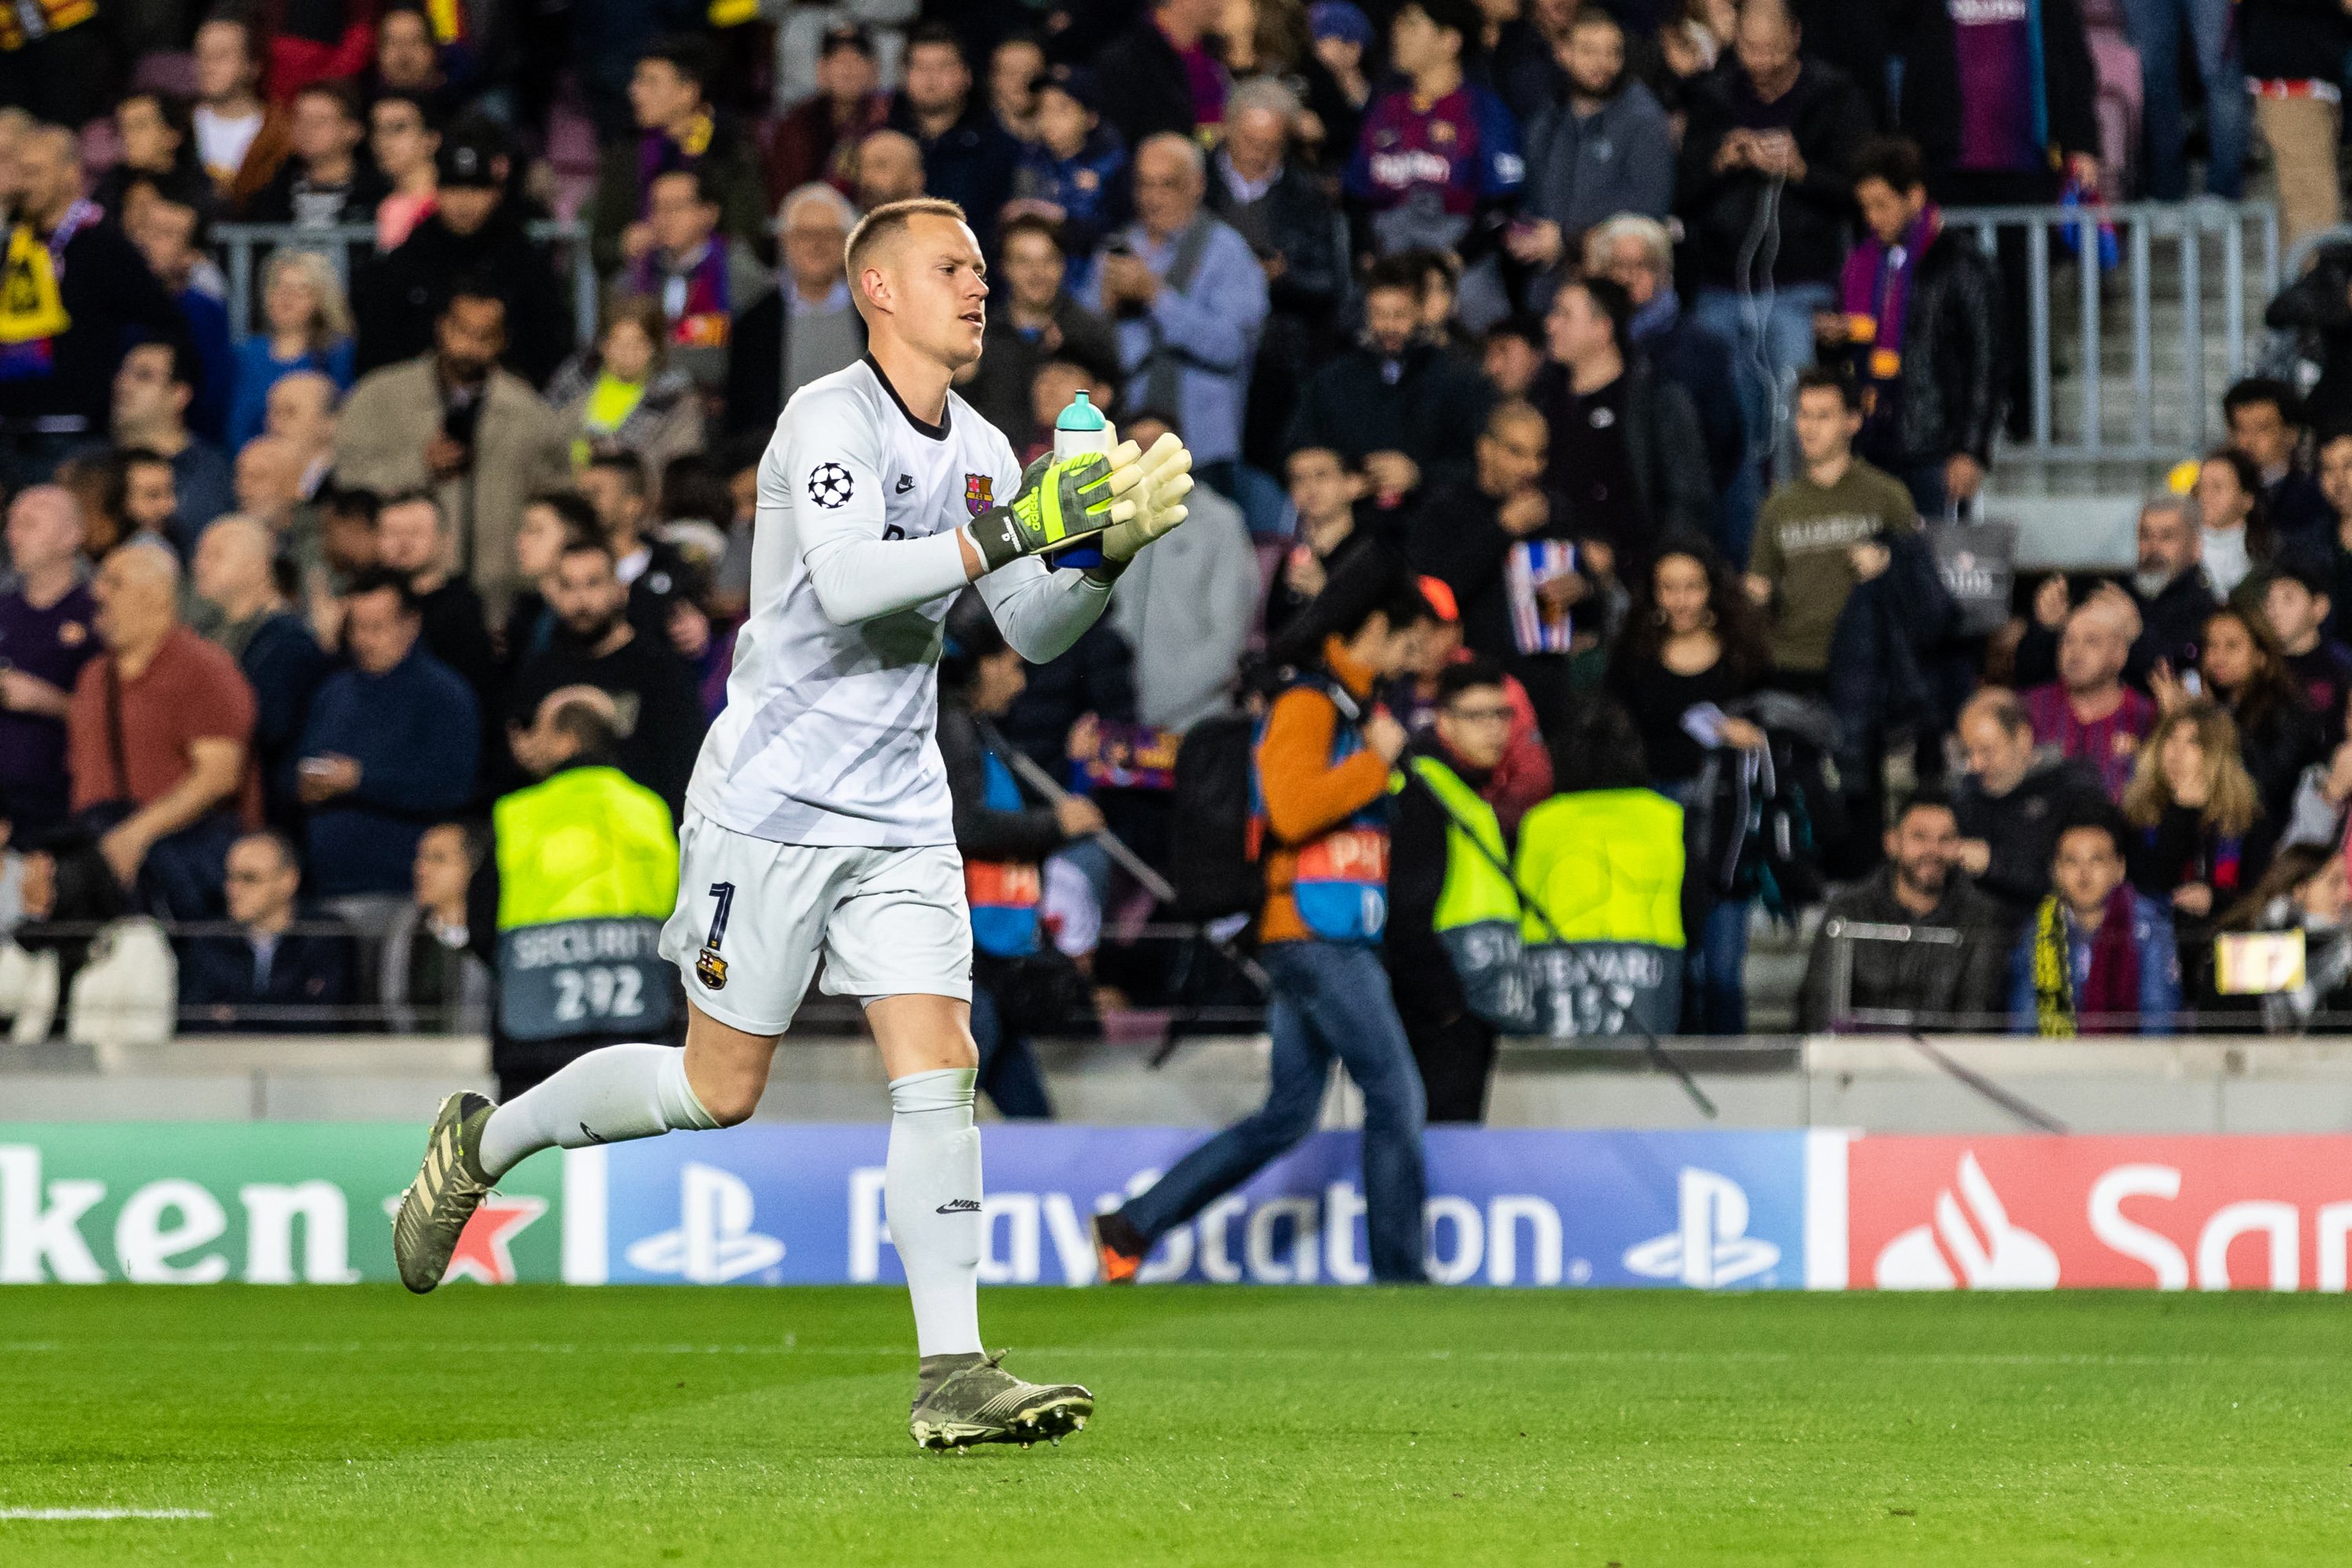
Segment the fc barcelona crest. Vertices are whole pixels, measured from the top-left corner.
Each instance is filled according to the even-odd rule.
[[[968,513],[976,518],[993,505],[992,477],[967,473],[965,497]]]

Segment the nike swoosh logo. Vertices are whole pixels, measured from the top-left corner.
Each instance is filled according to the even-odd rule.
[[[978,1201],[970,1199],[957,1199],[940,1205],[935,1212],[941,1215],[980,1212],[982,1205]]]
[[[894,493],[902,494],[908,492],[914,488],[914,482],[910,476],[901,475],[896,484]]]

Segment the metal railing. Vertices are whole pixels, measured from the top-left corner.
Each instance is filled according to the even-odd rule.
[[[2207,247],[2218,235],[2223,294],[2218,305],[2228,380],[2244,374],[2251,362],[2249,323],[2259,329],[2262,305],[2248,308],[2249,265],[2266,301],[2282,282],[2279,218],[2273,205],[2200,198],[2182,203],[2143,202],[2107,206],[1990,206],[1946,209],[1946,225],[1973,230],[1987,256],[1998,256],[2003,231],[2022,231],[2027,287],[2027,361],[2030,388],[2029,437],[2010,449],[2018,456],[2057,466],[2166,460],[2206,448],[2212,420],[2206,362],[2209,298],[2206,289]],[[2053,236],[2074,254],[2074,429],[2061,438]],[[2128,344],[2130,404],[2122,435],[2111,437],[2107,428],[2104,369],[2106,350]],[[2168,377],[2158,368],[2157,315],[2165,307],[2179,308],[2179,363]],[[2102,225],[2114,228],[2120,298],[2112,301],[2100,245]],[[2170,420],[2159,423],[2157,412],[2164,393],[2175,394]],[[2175,264],[2160,292],[2158,273],[2160,250]]]
[[[258,259],[279,247],[317,252],[330,262],[348,298],[351,290],[351,258],[354,250],[374,254],[376,235],[373,225],[314,226],[236,223],[214,226],[209,236],[219,251],[228,284],[227,306],[233,340],[245,338],[252,329]],[[541,219],[525,226],[529,239],[560,247],[558,276],[569,275],[575,324],[575,341],[583,345],[594,342],[598,322],[601,283],[591,255],[584,224]]]

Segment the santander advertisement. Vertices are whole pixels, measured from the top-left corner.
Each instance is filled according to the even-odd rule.
[[[2352,1136],[2079,1136],[1862,1137],[1847,1146],[1847,1282],[1853,1287],[1899,1289],[2109,1288],[2345,1291],[2352,1249]]]

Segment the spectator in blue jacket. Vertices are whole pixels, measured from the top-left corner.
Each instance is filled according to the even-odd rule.
[[[1265,269],[1237,231],[1202,210],[1207,164],[1197,143],[1165,132],[1147,140],[1138,150],[1133,174],[1137,222],[1120,233],[1100,256],[1083,301],[1115,317],[1129,405],[1175,409],[1195,458],[1195,476],[1229,497],[1234,496],[1244,405],[1259,335],[1269,307]]]
[[[296,764],[298,795],[310,811],[306,830],[308,858],[322,897],[404,892],[410,887],[416,843],[425,827],[460,810],[472,795],[479,750],[479,726],[475,696],[463,679],[418,647],[423,613],[405,577],[379,569],[360,577],[345,595],[344,637],[352,666],[328,678],[314,700]]]
[[[331,378],[339,393],[349,391],[354,378],[353,323],[344,295],[327,259],[314,251],[283,250],[274,253],[264,270],[262,330],[246,337],[236,347],[234,391],[228,421],[229,447],[238,450],[265,428],[269,391],[278,379],[299,371],[316,371]]]
[[[179,977],[183,1030],[268,1032],[333,1029],[341,1022],[341,1010],[352,1001],[352,954],[350,936],[338,932],[295,932],[301,873],[291,842],[277,832],[246,834],[232,846],[226,856],[226,904],[237,932],[193,938],[182,946]]]
[[[1037,83],[1035,121],[1039,137],[1024,147],[1013,183],[1016,210],[1035,211],[1057,224],[1063,247],[1071,258],[1066,287],[1082,289],[1091,271],[1094,252],[1105,234],[1127,224],[1131,212],[1128,148],[1116,128],[1102,122],[1092,71],[1059,65]]]
[[[2135,889],[2126,879],[2126,825],[2114,806],[2096,802],[2068,819],[2059,836],[2052,867],[2053,890],[2040,902],[2011,959],[2011,1031],[2063,1038],[2083,1033],[2171,1033],[2183,995],[2173,925],[2166,907]]]
[[[973,76],[958,33],[943,24],[930,22],[912,34],[905,54],[904,86],[892,100],[888,126],[914,138],[921,153],[926,194],[959,203],[982,241],[992,241],[999,213],[1011,193],[1021,146],[998,122],[985,100],[973,92]]]
[[[197,598],[213,608],[220,620],[208,637],[230,653],[255,690],[257,710],[253,743],[254,762],[263,785],[265,818],[270,825],[289,829],[299,817],[291,763],[307,721],[311,700],[331,663],[306,623],[290,609],[277,577],[274,538],[265,524],[234,512],[216,521],[199,541],[192,566],[192,585]]]

